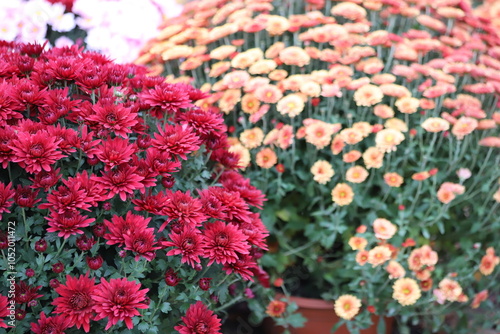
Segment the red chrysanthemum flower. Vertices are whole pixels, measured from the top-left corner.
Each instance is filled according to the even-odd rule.
[[[9,209],[13,203],[13,198],[15,194],[15,191],[11,188],[12,184],[13,183],[10,183],[6,185],[5,184],[0,182],[0,220],[2,217],[2,213],[10,213]]]
[[[207,219],[202,210],[202,205],[199,199],[191,197],[190,192],[184,193],[180,191],[172,192],[167,190],[167,195],[169,199],[162,213],[170,218],[159,228],[160,233],[166,226],[170,222],[175,219],[182,225],[192,228],[200,226]]]
[[[64,331],[71,326],[71,319],[64,315],[60,315],[52,317],[46,317],[45,312],[40,312],[40,318],[37,323],[31,323],[31,331],[36,334],[45,334],[49,333],[54,334],[64,334]]]
[[[14,97],[21,103],[25,105],[33,105],[40,106],[44,104],[47,92],[46,90],[42,90],[30,80],[23,78],[24,79],[13,80],[14,89],[13,92]]]
[[[135,260],[138,261],[140,257],[143,257],[149,261],[152,261],[156,256],[155,251],[162,248],[160,246],[156,246],[155,235],[154,228],[147,228],[145,229],[138,229],[134,230],[134,233],[125,233],[123,236],[125,244],[125,250],[129,250],[135,253]]]
[[[221,322],[214,313],[210,310],[200,301],[199,301],[189,307],[184,317],[182,317],[183,325],[178,325],[173,328],[181,334],[195,334],[199,333],[210,334],[220,334]]]
[[[148,289],[144,289],[140,290],[141,284],[134,281],[129,281],[125,278],[111,279],[108,283],[103,277],[100,284],[95,289],[92,295],[94,302],[94,310],[97,314],[95,320],[97,321],[108,317],[108,322],[105,328],[107,330],[120,321],[124,321],[128,329],[133,329],[132,317],[140,315],[138,309],[147,309],[148,305],[144,303]]]
[[[12,161],[17,163],[29,173],[34,173],[42,171],[40,170],[50,171],[52,164],[65,156],[59,151],[57,151],[60,140],[56,141],[54,137],[49,136],[46,131],[42,131],[32,134],[25,132],[17,132],[17,138],[13,139],[9,147],[13,150],[14,156]]]
[[[39,107],[39,114],[37,115],[41,122],[42,123],[47,125],[56,123],[58,119],[67,115],[71,112],[75,110],[76,106],[78,106],[81,100],[73,100],[68,96],[69,88],[67,87],[63,89],[55,89],[47,91],[46,99],[45,103]]]
[[[2,168],[7,169],[9,162],[13,160],[14,156],[14,152],[10,146],[11,142],[15,139],[17,135],[11,127],[0,127],[0,161]]]
[[[199,109],[194,109],[186,112],[178,114],[178,120],[181,124],[185,124],[192,128],[198,137],[204,141],[213,138],[217,138],[221,136],[227,129],[222,116],[213,112]]]
[[[104,191],[95,180],[95,179],[89,176],[86,170],[81,173],[77,174],[72,178],[68,178],[68,180],[63,182],[74,183],[78,183],[80,189],[84,191],[85,195],[85,199],[84,202],[93,207],[97,207],[99,202],[103,201],[107,198],[105,189]]]
[[[269,234],[268,230],[262,221],[259,213],[252,213],[248,216],[251,218],[251,222],[243,222],[239,225],[239,229],[243,232],[242,233],[248,236],[247,242],[252,245],[256,246],[266,251],[268,248],[265,240]]]
[[[98,123],[98,128],[113,131],[117,135],[127,139],[127,134],[133,132],[130,128],[138,123],[137,117],[137,113],[132,112],[132,108],[125,108],[122,104],[106,103],[107,104],[97,103],[92,108],[95,114],[89,116],[87,119]]]
[[[69,318],[71,324],[76,326],[79,330],[82,326],[85,332],[89,332],[90,328],[90,321],[93,320],[93,305],[92,294],[95,288],[95,278],[89,278],[87,273],[86,277],[82,275],[78,278],[67,275],[66,278],[66,285],[61,284],[54,290],[61,296],[56,298],[55,298],[52,304],[56,306],[54,313],[62,313],[63,316]]]
[[[201,232],[197,229],[186,228],[179,234],[173,233],[173,232],[169,234],[169,238],[173,241],[165,241],[161,244],[166,247],[175,247],[175,248],[167,252],[166,256],[182,255],[181,263],[186,263],[186,262],[194,268],[196,263],[200,263],[199,255],[201,257],[204,253],[202,247]]]
[[[40,204],[38,208],[45,209],[50,209],[60,214],[61,214],[69,210],[75,210],[80,209],[90,211],[90,205],[87,201],[86,191],[80,188],[80,183],[73,180],[63,180],[64,185],[59,186],[58,188],[47,195],[47,203]]]
[[[178,171],[179,167],[181,167],[181,163],[177,161],[174,161],[169,153],[161,151],[155,148],[151,147],[146,150],[146,161],[149,168],[153,173],[157,173],[155,176],[159,174],[165,177],[169,176],[173,173]]]
[[[18,281],[20,282],[15,284],[15,300],[16,304],[24,304],[41,297],[43,297],[43,295],[37,293],[37,291],[43,286],[35,286],[37,287],[30,286],[24,281]]]
[[[2,295],[0,295],[0,328],[5,328],[9,327],[5,323],[3,318],[4,318],[8,316],[10,312],[9,311],[7,308],[9,305],[9,301],[7,297]]]
[[[134,190],[139,190],[143,188],[143,184],[140,182],[143,178],[142,176],[136,175],[135,170],[137,168],[124,165],[119,165],[116,169],[103,173],[102,177],[94,177],[94,180],[97,181],[102,188],[109,191],[108,197],[111,198],[118,194],[121,200],[124,201],[126,200],[128,194],[133,194]]]
[[[258,267],[254,260],[252,260],[250,256],[244,255],[240,255],[234,262],[228,263],[230,262],[224,264],[223,269],[228,274],[236,273],[240,275],[244,280],[248,280],[253,281],[254,272]]]
[[[39,190],[33,190],[28,186],[24,187],[20,185],[19,184],[16,188],[15,193],[14,200],[16,204],[22,207],[32,208],[37,203],[41,201],[41,199],[36,199],[39,192]]]
[[[250,184],[250,179],[245,178],[239,173],[235,171],[225,171],[220,178],[220,182],[226,189],[230,191],[234,191],[238,192],[243,199],[250,205],[261,209],[265,200],[265,195],[258,189]]]
[[[166,195],[165,193],[160,191],[155,195],[141,196],[141,198],[132,200],[132,203],[135,204],[134,210],[139,211],[146,211],[155,215],[161,215],[166,206],[170,199]],[[1,200],[0,202],[0,208],[1,206]]]
[[[139,215],[132,214],[131,212],[127,212],[125,219],[115,214],[110,221],[104,219],[104,224],[108,229],[109,233],[105,233],[104,237],[107,241],[106,243],[110,245],[116,244],[121,247],[125,244],[125,240],[124,236],[128,234],[132,234],[147,228],[148,224],[151,220],[151,218],[145,218]]]
[[[34,177],[29,179],[32,181],[31,188],[35,189],[39,188],[44,190],[47,191],[52,187],[56,185],[60,179],[61,175],[59,174],[60,170],[60,168],[56,169],[56,170],[52,169],[49,171],[42,171],[38,173],[36,173]]]
[[[208,265],[210,265],[214,262],[223,264],[236,262],[241,254],[249,254],[250,247],[247,241],[248,237],[239,230],[238,227],[232,224],[226,224],[221,221],[217,221],[207,225],[203,237],[203,247],[205,254],[210,260]]]
[[[13,91],[13,86],[5,82],[0,84],[0,90],[2,93],[0,96],[0,126],[5,126],[9,120],[10,121],[14,119],[19,119],[24,117],[19,111],[24,110],[24,106],[20,104],[17,100],[12,97]]]
[[[177,156],[185,160],[187,159],[186,155],[199,149],[200,139],[187,125],[169,125],[167,124],[163,130],[158,125],[159,133],[154,133],[154,138],[152,141],[152,146],[163,152],[168,153],[177,160]]]
[[[159,174],[158,172],[151,169],[147,161],[148,160],[140,159],[136,156],[138,155],[134,155],[130,164],[136,168],[135,173],[144,178],[140,181],[144,187],[141,191],[143,193],[145,192],[145,188],[155,187],[157,183],[157,178],[156,178]]]
[[[83,126],[79,129],[80,137],[80,141],[78,145],[78,148],[82,150],[89,158],[93,158],[94,156],[99,150],[97,147],[98,145],[102,140],[100,139],[94,139],[94,137],[95,133],[93,131],[89,132],[88,133],[88,128],[87,126]]]
[[[164,83],[141,93],[139,96],[143,102],[155,107],[151,112],[152,115],[160,119],[164,117],[164,113],[174,113],[183,108],[188,108],[192,106],[188,91],[181,85]]]
[[[55,126],[51,125],[46,127],[47,132],[49,136],[55,138],[55,141],[58,142],[58,147],[62,152],[67,154],[71,153],[76,152],[75,146],[77,146],[79,141],[78,137],[78,133],[74,130],[70,128],[63,127],[60,123]]]
[[[55,211],[50,211],[50,216],[46,217],[49,227],[46,232],[57,232],[59,237],[63,237],[66,239],[73,235],[83,234],[82,228],[88,227],[92,223],[95,221],[95,218],[90,218],[87,216],[81,214],[77,211],[71,211],[69,210],[62,213],[59,213]]]
[[[202,209],[205,214],[210,217],[216,219],[223,220],[228,217],[223,211],[223,204],[213,192],[211,189],[215,188],[216,187],[204,189],[200,192],[200,198],[202,205]]]
[[[243,222],[251,222],[249,217],[250,213],[248,205],[240,196],[239,192],[229,191],[227,189],[219,187],[212,187],[208,189],[208,193],[216,198],[222,204],[221,211],[224,217],[223,220],[234,223],[239,224]]]
[[[98,147],[98,151],[96,153],[97,158],[105,164],[105,171],[108,171],[113,168],[119,165],[127,162],[131,159],[133,154],[135,153],[135,149],[133,144],[129,144],[129,140],[118,137],[109,140],[109,138],[101,143]]]

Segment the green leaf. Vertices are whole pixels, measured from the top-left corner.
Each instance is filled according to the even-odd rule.
[[[172,310],[172,308],[169,302],[164,302],[163,304],[162,302],[161,308],[161,312],[166,313],[167,313]]]
[[[305,322],[308,320],[299,313],[296,313],[291,315],[287,318],[287,321],[292,327],[297,328],[303,327]]]
[[[378,322],[377,329],[377,334],[384,334],[386,333],[386,329],[385,322],[383,317],[380,317]]]
[[[333,333],[335,333],[345,322],[345,320],[341,320],[337,322],[332,328],[330,332]]]

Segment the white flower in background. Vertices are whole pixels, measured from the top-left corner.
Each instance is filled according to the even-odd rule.
[[[67,32],[73,30],[76,26],[75,17],[73,13],[65,13],[65,6],[60,3],[56,3],[52,5],[52,9],[51,16],[48,22],[52,27],[53,30],[60,32]]]
[[[74,42],[69,38],[65,36],[62,36],[55,40],[55,47],[61,47],[70,46],[74,44]]]
[[[17,40],[21,42],[28,43],[36,41],[40,42],[45,41],[45,37],[47,32],[47,24],[24,21],[21,26],[20,36]]]
[[[10,41],[14,41],[19,31],[18,22],[10,19],[6,19],[5,17],[0,17],[0,39],[3,40]]]

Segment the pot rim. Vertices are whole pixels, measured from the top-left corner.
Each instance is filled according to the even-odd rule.
[[[276,298],[280,299],[284,298],[296,303],[299,307],[311,309],[323,310],[328,309],[333,311],[334,309],[334,303],[331,301],[326,301],[322,299],[309,298],[292,296],[288,297],[284,295],[279,293],[280,294],[276,294]]]

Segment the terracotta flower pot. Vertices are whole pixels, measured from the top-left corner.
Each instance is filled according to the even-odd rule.
[[[341,320],[334,312],[334,303],[318,299],[295,297],[291,296],[289,300],[296,303],[299,307],[298,311],[308,320],[303,328],[295,328],[290,330],[292,334],[331,334],[332,327]],[[272,319],[266,319],[266,334],[281,334],[285,330],[281,327],[275,325]],[[376,315],[372,315],[373,326],[367,329],[359,331],[362,334],[377,334],[377,325],[380,318]],[[392,332],[393,318],[384,318],[386,329],[386,334],[391,334]],[[342,325],[334,334],[348,334],[350,333],[345,325]],[[278,299],[281,297],[277,295]]]

